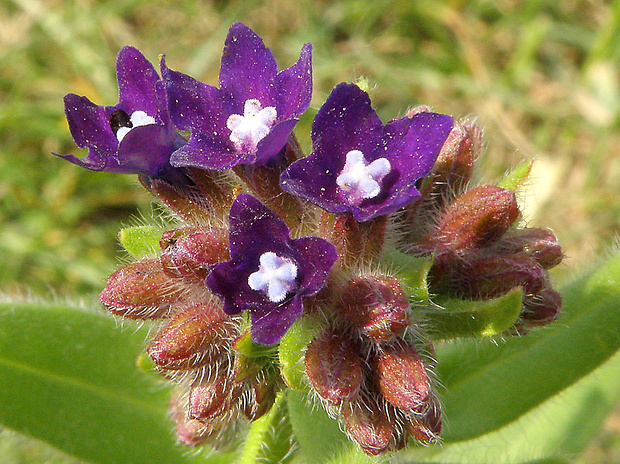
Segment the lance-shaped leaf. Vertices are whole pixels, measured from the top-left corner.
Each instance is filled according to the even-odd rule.
[[[0,307],[0,423],[4,426],[43,441],[71,455],[92,463],[194,463],[211,461],[188,455],[186,450],[176,444],[167,412],[170,392],[159,380],[138,368],[136,362],[141,352],[146,331],[132,328],[121,332],[114,321],[103,313],[91,312],[62,305],[45,305],[36,303],[2,303]],[[233,458],[220,454],[218,462],[231,462]]]

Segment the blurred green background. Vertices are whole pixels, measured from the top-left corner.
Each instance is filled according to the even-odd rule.
[[[115,238],[119,227],[160,220],[157,208],[132,176],[88,172],[54,157],[51,152],[79,154],[64,119],[62,97],[69,92],[87,96],[96,103],[110,105],[117,103],[114,62],[117,51],[126,43],[138,47],[154,64],[163,52],[170,67],[216,85],[221,51],[228,27],[235,21],[243,21],[265,39],[283,69],[294,63],[304,42],[314,43],[314,99],[296,131],[306,151],[310,148],[309,131],[312,118],[335,84],[364,76],[371,81],[373,103],[384,121],[403,114],[411,105],[427,104],[436,111],[459,116],[476,115],[486,134],[487,146],[477,169],[478,182],[491,182],[524,159],[537,159],[531,180],[520,198],[529,224],[554,228],[568,256],[554,277],[563,280],[587,267],[616,242],[620,223],[620,1],[578,0],[548,1],[435,1],[427,0],[363,1],[359,0],[317,1],[77,0],[0,0],[0,294],[20,298],[93,299],[124,256]],[[6,431],[0,433],[0,463],[74,462]],[[598,439],[577,462],[620,463],[620,414],[608,419]]]

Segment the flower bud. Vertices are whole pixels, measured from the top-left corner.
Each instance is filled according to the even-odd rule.
[[[474,162],[482,148],[482,131],[470,120],[463,120],[455,123],[443,146],[431,173],[423,189],[423,195],[430,195],[434,197],[435,201],[440,202],[439,207],[444,206],[443,201],[446,201],[463,192],[473,175]]]
[[[241,409],[245,416],[251,421],[255,421],[270,411],[274,403],[279,390],[278,375],[276,370],[272,368],[267,368],[262,370],[259,374],[252,379],[250,384],[251,400],[245,401],[241,404]]]
[[[543,289],[535,295],[527,295],[524,301],[524,310],[521,317],[523,323],[528,326],[538,326],[545,325],[553,321],[558,317],[562,302],[562,296],[549,286]]]
[[[489,185],[472,189],[455,199],[448,207],[437,229],[435,240],[444,246],[455,251],[462,251],[472,248],[480,248],[498,239],[509,229],[519,216],[519,210],[514,192],[509,191],[498,187]]]
[[[163,234],[159,244],[162,250],[161,260],[164,271],[174,277],[182,277],[197,283],[203,283],[208,275],[211,267],[219,262],[229,259],[228,246],[228,232],[224,229],[216,229],[210,230],[193,227],[168,231]]]
[[[344,292],[339,308],[345,315],[348,321],[354,325],[362,334],[378,342],[389,340],[396,336],[402,335],[409,325],[408,313],[410,304],[397,279],[390,276],[374,276],[369,275],[356,278],[350,281]]]
[[[381,393],[390,404],[403,411],[414,411],[424,407],[432,399],[430,380],[425,367],[414,347],[403,339],[398,339],[393,343],[382,345],[382,351],[376,355],[374,361],[377,385]]]
[[[184,310],[173,317],[151,342],[147,352],[159,369],[191,369],[212,361],[222,355],[221,339],[230,337],[230,332],[234,329],[228,317],[219,307],[212,304],[200,304]]]
[[[384,408],[380,408],[374,399],[370,398],[364,399],[361,396],[349,402],[345,402],[342,406],[341,412],[344,418],[346,429],[350,437],[357,442],[365,453],[372,456],[378,455],[387,449],[390,443],[392,435],[394,431],[394,425],[385,413]]]
[[[482,254],[474,254],[465,258],[447,263],[440,260],[440,276],[432,266],[429,276],[429,282],[433,291],[444,291],[450,295],[466,299],[484,299],[497,297],[503,295],[515,287],[521,286],[526,294],[534,294],[540,292],[547,283],[546,273],[538,263],[527,256],[521,255],[506,256]]]
[[[189,416],[194,419],[204,420],[222,414],[229,402],[230,398],[230,383],[226,369],[217,369],[215,373],[210,379],[201,381],[198,385],[194,386],[190,389],[189,400]]]
[[[320,335],[311,342],[307,349],[305,356],[305,368],[310,382],[320,397],[329,403],[337,405],[344,401],[355,397],[358,393],[362,380],[362,361],[358,353],[358,349],[352,340],[344,334],[340,334],[335,330],[330,330]]]
[[[165,316],[169,311],[172,305],[177,305],[183,300],[184,292],[182,287],[167,276],[158,259],[149,259],[126,265],[114,273],[108,278],[107,285],[100,295],[101,302],[113,313],[132,319],[153,319]]]
[[[525,229],[515,229],[508,232],[495,246],[499,252],[507,254],[515,254],[522,253],[532,258],[541,266],[545,269],[549,269],[559,264],[562,260],[564,255],[561,247],[557,238],[553,232],[547,229],[535,228],[529,228]]]

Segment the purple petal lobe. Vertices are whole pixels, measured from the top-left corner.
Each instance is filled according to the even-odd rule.
[[[105,107],[96,105],[87,98],[73,94],[69,94],[64,97],[65,108],[65,112],[71,133],[77,146],[81,148],[94,147],[102,156],[108,156],[116,153],[118,146],[118,141],[111,129],[109,121],[110,116],[114,111],[115,107]]]
[[[277,108],[282,119],[295,118],[300,116],[308,107],[311,101],[312,93],[312,48],[311,44],[305,44],[302,48],[299,60],[296,64],[289,68],[282,71],[277,75],[275,84],[276,88]]]
[[[252,325],[251,330],[252,340],[257,343],[268,345],[274,345],[281,339],[294,322],[300,318],[303,312],[302,298],[295,298],[284,305],[276,306],[265,312],[251,312],[251,319]]]
[[[119,107],[129,114],[133,113],[134,111],[141,110],[153,117],[157,116],[160,111],[155,90],[155,85],[159,78],[157,72],[153,66],[144,56],[140,51],[132,47],[126,46],[121,49],[117,57],[117,77],[119,89]]]
[[[241,102],[250,99],[258,99],[263,106],[274,106],[274,82],[277,72],[277,63],[272,53],[264,44],[261,38],[249,28],[241,23],[235,23],[231,27],[227,36],[221,62],[220,77],[220,87],[231,94],[234,101]]]

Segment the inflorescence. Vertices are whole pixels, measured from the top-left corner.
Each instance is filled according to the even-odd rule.
[[[303,390],[319,401],[366,453],[373,455],[405,447],[410,439],[423,443],[437,442],[441,429],[441,410],[433,375],[434,341],[464,336],[519,335],[557,318],[562,298],[552,288],[547,271],[562,261],[562,250],[551,230],[522,227],[513,185],[471,187],[474,163],[482,147],[481,131],[471,119],[456,120],[421,105],[384,125],[371,105],[369,95],[355,84],[342,83],[335,87],[314,118],[311,135],[313,153],[304,157],[292,131],[308,107],[312,96],[312,46],[303,45],[298,63],[281,71],[260,37],[240,22],[230,28],[222,55],[219,88],[168,68],[162,56],[159,73],[136,48],[124,47],[116,59],[120,101],[114,106],[97,106],[85,97],[70,94],[65,97],[66,116],[76,145],[89,151],[84,159],[69,155],[60,157],[90,170],[137,174],[142,184],[170,210],[177,224],[162,233],[157,252],[122,267],[110,277],[100,299],[113,314],[131,319],[161,321],[146,351],[159,372],[178,385],[170,408],[180,441],[191,446],[206,442],[218,448],[232,441],[244,417],[252,421],[266,414],[285,388]],[[300,345],[305,349],[285,355],[298,358],[296,363],[282,363],[277,351]],[[496,302],[496,312],[478,310]]]

